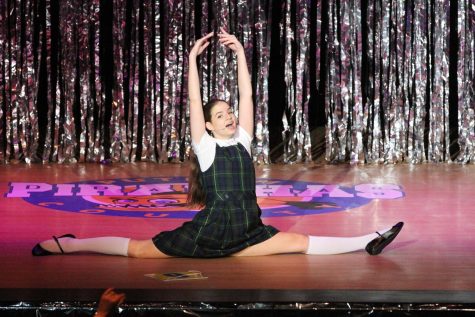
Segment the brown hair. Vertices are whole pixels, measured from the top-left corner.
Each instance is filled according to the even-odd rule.
[[[188,188],[187,203],[192,206],[197,206],[201,207],[205,205],[206,199],[206,193],[202,185],[201,180],[201,172],[198,160],[194,152],[192,150],[190,153],[190,169],[188,181]],[[214,106],[220,102],[228,103],[226,101],[219,99],[212,99],[203,106],[203,113],[205,122],[211,122],[211,111],[214,107]],[[207,130],[208,133],[212,135],[211,132]]]

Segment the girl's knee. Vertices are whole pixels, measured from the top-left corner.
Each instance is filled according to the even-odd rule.
[[[296,233],[293,233],[283,232],[278,234],[282,236],[278,239],[282,241],[275,241],[282,245],[286,245],[289,250],[289,252],[298,252],[305,253],[308,247],[308,236]]]
[[[144,258],[149,257],[150,250],[149,252],[150,246],[148,240],[130,240],[129,246],[128,249],[128,255],[129,257],[140,258]],[[155,248],[155,247],[152,242],[153,247]]]
[[[127,252],[129,257],[133,257],[136,258],[140,257],[141,249],[139,242],[139,241],[130,239],[132,240],[129,241],[128,250]]]
[[[158,250],[158,249],[154,244],[152,240],[130,240],[129,244],[128,253],[128,257],[141,258],[164,258],[171,257]]]

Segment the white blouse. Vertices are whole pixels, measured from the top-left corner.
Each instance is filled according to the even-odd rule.
[[[211,166],[214,161],[216,152],[216,144],[223,147],[234,145],[241,143],[245,148],[251,156],[251,148],[250,148],[252,139],[246,131],[242,127],[238,126],[237,130],[232,138],[225,140],[217,139],[211,136],[206,132],[203,135],[201,139],[198,144],[192,141],[192,146],[193,150],[197,156],[201,171],[204,172]]]

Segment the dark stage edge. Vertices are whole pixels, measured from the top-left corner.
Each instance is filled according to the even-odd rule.
[[[140,316],[144,317],[161,316],[314,316],[471,316],[475,313],[475,292],[451,291],[429,291],[425,290],[415,291],[309,290],[196,290],[127,289],[121,290],[127,294],[127,301],[114,316]],[[0,316],[44,317],[51,316],[90,316],[94,314],[98,299],[103,289],[0,289]]]
[[[220,316],[224,317],[231,316],[326,316],[405,316],[418,317],[435,316],[439,317],[446,316],[473,316],[475,309],[475,305],[461,304],[412,304],[390,303],[383,304],[379,303],[256,303],[223,303],[215,304],[203,302],[199,303],[156,303],[124,304],[108,316],[127,317],[192,316],[204,317],[211,316]],[[37,304],[21,302],[13,304],[0,304],[0,316],[11,317],[51,317],[94,316],[97,304],[96,302],[87,303],[81,302],[54,302]]]
[[[212,303],[229,302],[245,303],[260,302],[278,303],[283,302],[338,302],[369,303],[402,303],[406,304],[423,303],[475,304],[475,291],[418,290],[339,290],[304,290],[244,289],[240,290],[218,289],[120,289],[120,291],[125,292],[129,303],[142,302],[208,302]],[[37,289],[10,289],[0,289],[0,302],[38,302],[59,301],[63,302],[80,301],[95,301],[104,289],[57,289],[53,288]]]

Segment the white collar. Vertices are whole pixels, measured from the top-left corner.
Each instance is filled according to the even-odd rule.
[[[236,145],[238,143],[236,139],[236,138],[233,137],[229,139],[218,139],[214,138],[217,144],[222,147]]]

